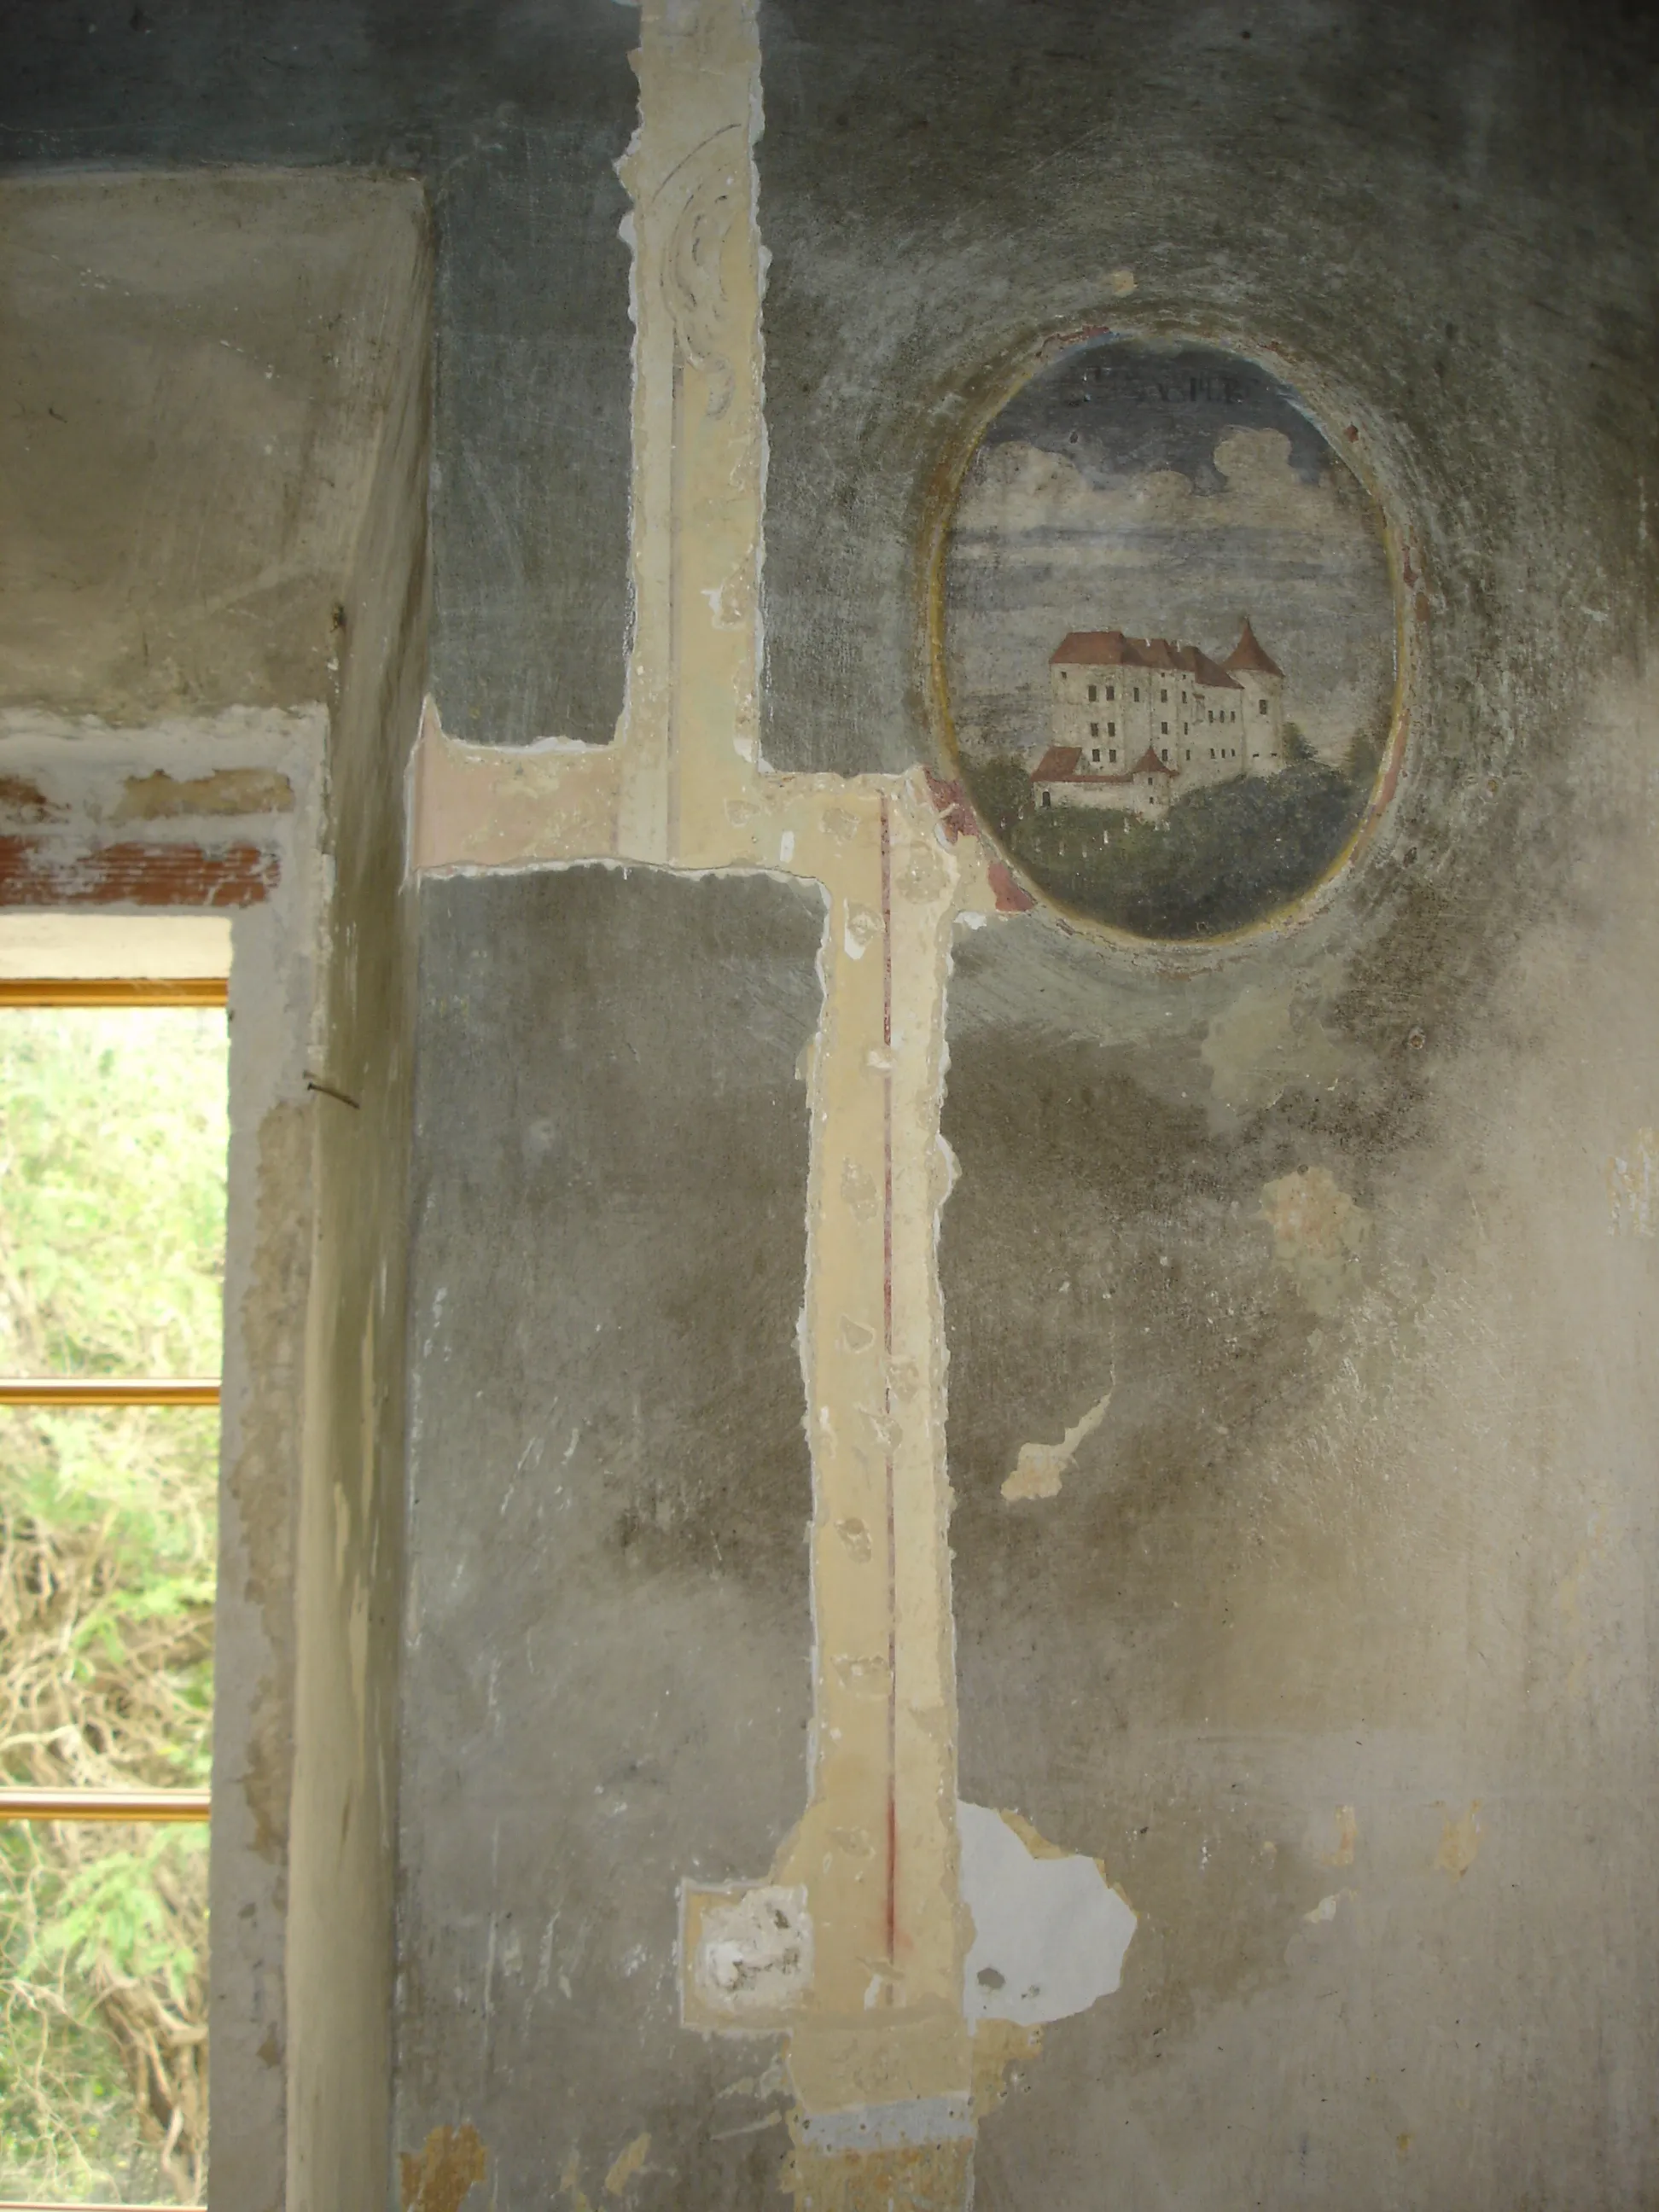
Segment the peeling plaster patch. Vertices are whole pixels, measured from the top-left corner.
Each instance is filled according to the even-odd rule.
[[[400,2154],[402,2212],[459,2212],[471,2188],[486,2179],[489,2155],[475,2129],[469,2123],[456,2128],[441,2126],[429,2132],[420,2154]]]
[[[1336,1808],[1337,1842],[1334,1850],[1321,1860],[1322,1864],[1334,1868],[1351,1866],[1353,1863],[1358,1828],[1356,1809],[1351,1805],[1342,1805]]]
[[[957,1809],[962,1892],[976,1931],[963,1967],[963,2008],[969,2021],[997,2018],[1030,2027],[1083,2012],[1119,1987],[1123,1957],[1138,1924],[1136,1914],[1109,1883],[1098,1861],[1079,1856],[1036,1854],[1004,1814],[960,1802]]]
[[[1345,1274],[1354,1264],[1370,1234],[1370,1220],[1322,1166],[1285,1176],[1263,1186],[1261,1218],[1273,1229],[1275,1263],[1288,1272],[1297,1291],[1315,1312],[1327,1316],[1334,1312],[1345,1288]]]
[[[1041,2027],[1026,2027],[1003,2019],[984,2018],[975,2023],[972,2038],[974,2107],[980,2119],[1002,2102],[1012,2082],[1018,2080],[1018,2068],[1040,2057],[1044,2039]]]
[[[880,2149],[823,2150],[798,2139],[781,2181],[801,2212],[897,2212],[899,2208],[932,2208],[932,2212],[967,2212],[973,2201],[973,2138],[969,2133],[941,2140]]]
[[[1060,1493],[1063,1476],[1070,1468],[1076,1453],[1082,1443],[1098,1428],[1111,1402],[1112,1392],[1109,1389],[1064,1435],[1059,1444],[1027,1443],[1019,1449],[1015,1470],[1002,1485],[1001,1496],[1011,1502],[1051,1498]]]
[[[0,813],[10,818],[36,824],[62,816],[66,811],[64,806],[52,804],[30,779],[13,775],[0,775]]]
[[[1339,1892],[1322,1898],[1316,1906],[1303,1915],[1304,1922],[1316,1925],[1331,1923],[1335,1918],[1340,1904],[1344,1901],[1353,1901],[1358,1893],[1351,1888],[1345,1888]]]
[[[1606,1174],[1613,1231],[1650,1239],[1659,1233],[1659,1130],[1648,1126],[1636,1130],[1622,1152],[1608,1158]]]
[[[1434,1864],[1460,1880],[1474,1863],[1480,1846],[1482,1831],[1478,1817],[1480,1801],[1474,1802],[1460,1819],[1445,1820]]]
[[[295,792],[289,778],[279,772],[248,768],[231,768],[180,781],[160,769],[147,776],[129,776],[113,817],[117,822],[194,817],[221,817],[292,811]]]
[[[614,2198],[623,2196],[629,2184],[643,2169],[649,2153],[651,2140],[649,2133],[641,2133],[632,2141],[616,2159],[605,2179],[604,2188],[606,2194]]]
[[[798,2001],[812,1984],[813,1929],[805,1887],[766,1884],[735,1893],[698,1890],[687,1884],[683,1894],[685,1939],[690,1955],[690,1996],[714,2024],[763,2025]]]

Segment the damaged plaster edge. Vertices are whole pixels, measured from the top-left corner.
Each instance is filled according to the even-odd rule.
[[[690,884],[711,881],[746,884],[758,881],[817,896],[824,907],[827,932],[835,895],[833,887],[819,876],[774,864],[770,866],[738,860],[690,865],[671,860],[640,859],[612,854],[564,856],[552,859],[530,857],[508,862],[455,861],[420,868],[417,882],[484,880],[526,875],[562,874],[585,869],[601,869],[624,878],[639,872]]]

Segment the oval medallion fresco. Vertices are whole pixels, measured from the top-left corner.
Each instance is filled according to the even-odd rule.
[[[1381,514],[1370,493],[1285,384],[1256,362],[1206,348],[1103,336],[1069,349],[1033,376],[991,422],[963,477],[944,556],[943,666],[958,770],[981,820],[1029,884],[1075,915],[1146,939],[1191,942],[1246,929],[1288,907],[1331,873],[1367,817],[1390,746],[1395,668],[1395,591]]]

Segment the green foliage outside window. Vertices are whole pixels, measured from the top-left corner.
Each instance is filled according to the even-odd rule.
[[[214,1011],[0,1011],[0,1374],[217,1375],[221,1360],[226,1128],[226,1017]],[[15,1784],[118,1787],[202,1785],[209,1779],[218,1417],[210,1408],[0,1411],[0,1777]],[[202,1829],[61,1824],[0,1825],[0,2196],[201,2202],[206,2150],[206,1832]]]

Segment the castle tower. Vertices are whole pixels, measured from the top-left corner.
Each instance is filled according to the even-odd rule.
[[[1248,618],[1244,620],[1238,641],[1223,665],[1245,694],[1244,726],[1247,732],[1245,773],[1258,775],[1275,773],[1285,766],[1283,726],[1283,672],[1259,642]]]

